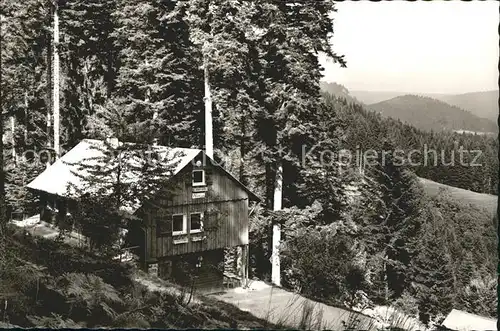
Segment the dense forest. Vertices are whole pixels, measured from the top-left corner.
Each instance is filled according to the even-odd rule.
[[[412,169],[418,176],[448,185],[471,190],[479,193],[498,194],[498,137],[491,135],[487,135],[464,133],[457,133],[450,130],[442,130],[436,131],[419,129],[409,124],[393,118],[388,118],[369,110],[367,106],[363,106],[358,100],[351,96],[346,88],[338,84],[330,83],[322,89],[331,91],[325,96],[336,104],[335,108],[347,130],[346,148],[352,151],[382,150],[382,141],[386,137],[394,142],[394,149],[404,150],[406,161],[410,157],[413,164]],[[461,159],[460,152],[461,148],[463,150]],[[415,151],[410,156],[409,151]]]
[[[466,140],[484,139],[483,136],[426,133],[395,120],[382,118],[379,114],[366,110],[360,105],[329,95],[324,95],[325,106],[339,138],[339,148],[384,150],[390,152],[384,163],[379,155],[375,164],[350,164],[345,171],[337,172],[337,183],[345,197],[332,201],[333,192],[327,197],[324,190],[312,191],[306,195],[310,204],[300,209],[294,206],[303,206],[297,202],[276,216],[285,224],[287,276],[287,286],[336,304],[359,303],[356,293],[362,287],[370,299],[379,304],[392,304],[411,314],[418,314],[423,322],[447,313],[452,307],[488,316],[496,316],[496,220],[489,211],[453,198],[444,190],[435,197],[426,196],[415,174],[427,168],[418,169],[409,164],[395,165],[397,148],[406,151],[419,148],[418,144],[438,142],[447,147],[447,137],[457,137]],[[257,222],[256,233],[260,233],[262,224]],[[436,169],[427,166],[429,174]],[[327,270],[339,270],[334,275]],[[466,188],[469,183],[461,182]]]
[[[6,222],[14,209],[35,214],[36,199],[23,187],[46,167],[47,155],[62,154],[84,138],[104,139],[113,136],[146,148],[154,143],[170,146],[203,148],[205,131],[204,108],[208,99],[213,101],[215,159],[222,160],[231,155],[225,166],[264,200],[253,209],[251,224],[252,275],[269,280],[272,227],[279,224],[282,231],[281,251],[283,287],[328,303],[351,308],[363,305],[392,305],[428,324],[446,315],[453,307],[484,315],[496,316],[495,247],[495,222],[486,211],[453,200],[445,191],[432,200],[424,194],[416,175],[451,185],[497,194],[498,141],[490,137],[442,132],[425,132],[398,121],[385,119],[355,103],[320,93],[321,67],[317,59],[320,51],[344,67],[344,58],[335,53],[331,44],[333,1],[306,2],[263,0],[250,2],[241,0],[227,1],[65,0],[54,9],[52,1],[29,0],[22,3],[6,0],[2,4],[2,64],[3,155],[6,174],[5,193],[10,212],[3,214],[1,223],[0,296],[10,304],[4,315],[20,326],[30,326],[203,327],[250,327],[242,322],[201,307],[194,313],[169,297],[148,297],[138,288],[116,283],[118,278],[64,261],[79,256],[60,243],[33,242],[12,231]],[[415,166],[398,158],[397,150],[421,150],[425,144],[437,150],[482,149],[485,166]],[[60,53],[60,103],[61,151],[53,150],[53,144],[52,55],[55,49]],[[387,151],[370,162],[344,162],[340,150]],[[90,214],[101,219],[118,215],[119,208],[96,196],[88,209],[106,211],[104,215],[88,213],[78,221],[85,222]],[[54,46],[52,25],[55,9],[60,19],[60,43]],[[43,270],[22,284],[17,281],[25,268],[36,269],[41,265]],[[135,196],[123,185],[111,194],[119,194],[118,201]],[[106,261],[90,262],[94,257],[84,256],[88,264],[105,265]],[[282,193],[283,202],[274,200],[276,190]],[[186,316],[198,321],[190,325]],[[42,302],[58,302],[53,307]],[[207,315],[212,322],[202,322]]]

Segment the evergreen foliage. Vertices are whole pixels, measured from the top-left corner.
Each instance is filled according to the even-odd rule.
[[[350,309],[354,306],[357,292],[366,290],[367,286],[364,276],[365,272],[362,267],[356,264],[356,251],[353,239],[341,233],[337,234],[327,229],[320,231],[301,228],[296,236],[287,240],[283,253],[283,265],[286,271],[283,283],[304,295],[324,300],[337,305],[343,305],[347,302]]]
[[[189,0],[184,1],[106,0],[68,0],[57,2],[61,25],[61,106],[62,148],[70,149],[84,137],[105,140],[104,145],[96,146],[103,154],[88,165],[80,165],[85,174],[85,187],[76,189],[78,207],[66,227],[76,226],[92,239],[92,248],[106,253],[99,257],[43,240],[36,242],[19,234],[5,237],[3,211],[1,217],[0,296],[10,302],[8,314],[14,323],[24,326],[69,327],[233,327],[238,321],[206,307],[186,308],[169,295],[146,294],[144,289],[132,287],[128,269],[106,258],[115,254],[122,230],[131,222],[141,222],[127,212],[160,193],[168,196],[172,188],[165,181],[175,165],[164,158],[155,143],[178,147],[204,147],[204,77],[213,96],[216,157],[239,175],[239,179],[264,198],[266,206],[251,206],[250,247],[253,274],[266,279],[270,269],[271,223],[282,224],[283,285],[307,295],[335,304],[353,307],[363,302],[394,304],[427,322],[455,307],[483,315],[495,316],[495,288],[496,238],[490,214],[473,206],[465,206],[444,192],[431,200],[423,194],[416,175],[450,185],[491,194],[498,194],[498,138],[441,131],[425,131],[365,109],[340,84],[327,85],[343,98],[320,94],[321,67],[317,59],[320,51],[344,67],[345,61],[331,47],[333,0],[307,2],[264,0],[255,1]],[[23,186],[43,170],[47,161],[38,154],[52,144],[51,103],[52,0],[28,0],[21,4],[12,0],[2,2],[1,57],[2,147],[7,201],[12,210],[35,211],[36,199]],[[271,209],[278,165],[283,165],[283,210],[272,213]],[[341,150],[388,152],[369,161],[346,162]],[[481,150],[480,167],[470,166],[475,154],[465,154],[463,164],[442,164],[453,156],[458,159],[461,150]],[[419,165],[399,161],[397,150],[420,150],[413,161],[421,161]],[[422,98],[410,97],[423,104],[431,111],[434,103]],[[110,136],[124,143],[112,146]],[[492,123],[480,122],[480,128],[490,128]],[[13,117],[14,129],[4,124]],[[425,148],[436,150],[439,154],[425,153]],[[29,263],[43,264],[43,271]],[[57,308],[50,308],[49,302],[58,302]],[[456,123],[437,123],[455,128]],[[0,187],[0,204],[4,201]]]
[[[182,147],[201,146],[203,78],[200,68],[199,55],[189,39],[189,32],[185,20],[185,12],[176,1],[168,1],[156,2],[119,0],[113,15],[116,20],[117,28],[113,33],[119,53],[120,66],[116,82],[116,88],[113,92],[115,103],[125,111],[125,117],[130,128],[129,134],[125,137],[127,141],[150,143],[156,138],[160,143]]]
[[[63,130],[63,140],[69,149],[85,137],[85,129],[87,117],[93,115],[99,106],[104,104],[114,89],[118,67],[118,51],[114,44],[113,32],[117,27],[112,15],[116,6],[116,0],[95,1],[69,0],[64,2],[60,1],[58,10],[59,14],[61,37],[62,42],[58,49],[60,53],[63,73],[62,92],[62,117],[61,126]]]
[[[143,328],[147,327],[164,328],[220,328],[241,327],[264,328],[273,326],[233,307],[207,298],[200,297],[201,303],[182,304],[176,294],[153,292],[133,280],[133,276],[124,265],[103,257],[98,257],[83,250],[61,244],[48,239],[27,237],[20,233],[14,234],[9,227],[8,252],[8,269],[0,269],[0,299],[9,301],[6,311],[3,304],[0,311],[3,323],[27,327],[94,328],[106,327],[127,328]]]
[[[418,176],[442,183],[482,193],[497,194],[498,178],[498,138],[494,136],[463,133],[457,133],[449,131],[425,131],[391,118],[385,118],[374,112],[368,110],[357,102],[348,102],[349,99],[326,94],[324,97],[329,108],[334,112],[344,128],[345,141],[344,148],[354,152],[364,153],[369,150],[383,151],[383,142],[387,139],[393,143],[393,149],[403,151],[398,156],[398,161],[404,160]],[[409,151],[413,151],[410,156]]]
[[[417,299],[419,303],[419,314],[422,322],[427,323],[438,313],[445,314],[451,310],[454,298],[453,285],[453,270],[451,256],[447,250],[443,248],[443,238],[446,238],[445,230],[445,225],[443,217],[437,210],[433,210],[429,216],[431,221],[425,225],[419,247],[419,253],[412,263],[414,269],[415,285],[417,289]]]

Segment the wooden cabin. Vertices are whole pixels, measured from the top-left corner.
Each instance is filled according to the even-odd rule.
[[[152,200],[142,201],[128,208],[130,212],[138,216],[140,220],[128,229],[128,245],[137,247],[134,252],[139,256],[144,268],[162,278],[169,279],[187,286],[194,282],[197,290],[205,291],[217,291],[223,287],[224,271],[224,248],[238,247],[240,263],[239,275],[244,283],[248,275],[248,257],[249,201],[259,201],[259,198],[222,167],[217,164],[200,149],[176,149],[158,146],[158,150],[182,155],[175,160],[175,168],[169,177],[165,188],[169,193],[158,192]],[[41,197],[43,210],[49,204],[61,214],[66,215],[73,199],[69,190],[69,183],[79,186],[81,179],[74,174],[78,170],[71,164],[86,159],[95,158],[95,149],[91,145],[95,144],[103,146],[103,141],[85,139],[47,169],[27,186]]]

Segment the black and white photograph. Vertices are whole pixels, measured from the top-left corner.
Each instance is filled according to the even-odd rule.
[[[496,1],[422,0],[415,1],[245,0],[0,0],[0,329],[162,329],[444,331],[498,330],[499,245],[498,241],[500,4]]]

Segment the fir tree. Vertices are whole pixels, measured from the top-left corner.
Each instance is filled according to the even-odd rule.
[[[247,173],[251,172],[251,167],[244,167],[254,153],[254,142],[251,138],[254,131],[254,124],[255,115],[261,105],[258,87],[260,80],[259,74],[260,68],[258,46],[260,39],[260,33],[255,23],[257,13],[255,2],[241,1],[217,1],[193,0],[178,3],[186,12],[186,21],[189,25],[190,39],[200,52],[204,74],[205,88],[213,101],[213,105],[206,104],[206,111],[210,111],[207,107],[213,107],[212,114],[215,150],[221,154],[215,157],[232,157],[236,155],[240,159],[235,170],[240,173],[240,180],[246,182]]]
[[[15,137],[15,144],[20,155],[27,146],[38,151],[46,146],[50,138],[46,129],[48,108],[51,92],[48,77],[49,68],[48,58],[50,34],[50,26],[49,3],[34,1],[28,1],[22,4],[10,1],[6,1],[2,6],[3,13],[2,32],[3,41],[1,46],[3,51],[2,66],[2,77],[4,110],[8,115],[14,116],[18,131],[13,133]]]
[[[418,250],[418,254],[412,262],[413,272],[419,306],[419,314],[422,322],[427,323],[439,313],[444,314],[448,313],[451,308],[454,301],[452,267],[451,258],[446,249],[446,243],[444,239],[446,236],[444,219],[436,209],[432,208],[429,213],[429,218],[424,226],[422,230],[422,237],[419,243]]]
[[[327,16],[334,10],[332,1],[318,1],[313,4],[309,3],[262,1],[257,8],[259,17],[258,28],[263,30],[259,46],[262,65],[260,91],[263,98],[263,106],[257,116],[256,124],[257,128],[255,138],[265,150],[261,153],[261,160],[266,167],[267,189],[267,205],[272,206],[272,198],[277,186],[279,191],[287,187],[287,175],[280,174],[280,164],[284,169],[288,163],[296,165],[298,155],[302,152],[301,147],[306,144],[313,145],[308,137],[310,132],[314,132],[317,124],[312,118],[319,105],[319,80],[321,75],[316,52],[324,52],[334,60],[344,64],[343,59],[334,53],[329,42],[329,38],[333,32],[332,20]],[[286,181],[281,185],[278,177]]]
[[[400,165],[393,154],[394,148],[392,144],[386,143],[376,164],[370,171],[374,180],[371,194],[375,196],[375,202],[372,207],[375,212],[371,218],[366,219],[367,224],[362,227],[370,251],[374,253],[381,252],[384,266],[383,275],[379,276],[386,282],[385,300],[398,297],[408,288],[411,280],[408,276],[408,268],[416,252],[416,244],[418,240],[422,221],[423,199],[423,192],[415,175],[406,169],[404,164]]]
[[[484,316],[496,317],[497,313],[496,308],[498,299],[496,294],[497,292],[497,281],[495,276],[487,273],[478,274],[478,272],[458,294],[459,304],[462,309],[468,312]]]
[[[321,224],[329,224],[340,220],[345,212],[345,208],[348,203],[345,193],[345,188],[352,178],[349,171],[353,165],[346,163],[345,156],[341,152],[343,142],[343,130],[342,125],[328,104],[320,104],[314,119],[318,124],[317,129],[311,133],[316,145],[311,146],[303,146],[303,153],[299,171],[296,172],[297,178],[297,198],[292,200],[289,196],[289,200],[298,206],[303,207],[311,204],[317,200],[322,206],[322,213],[318,216],[317,221]]]
[[[115,103],[126,110],[127,121],[132,129],[132,133],[126,140],[151,143],[156,137],[160,143],[185,147],[200,146],[201,142],[200,128],[202,121],[202,96],[203,81],[200,69],[199,56],[189,40],[188,28],[185,22],[183,9],[176,5],[177,1],[151,2],[137,0],[119,0],[114,15],[118,26],[114,33],[116,45],[120,50],[120,60],[121,64],[116,83]]]
[[[1,49],[2,53],[2,107],[4,116],[8,116],[13,124],[2,138],[9,141],[4,146],[4,167],[5,175],[2,183],[5,187],[10,211],[35,202],[31,197],[25,200],[25,191],[22,178],[32,178],[42,171],[39,163],[46,162],[41,152],[47,145],[50,140],[47,130],[47,122],[48,106],[50,98],[50,83],[47,76],[50,68],[48,59],[50,32],[50,16],[48,11],[50,4],[44,1],[28,1],[22,4],[12,1],[5,1],[2,5]],[[35,152],[28,155],[23,154],[28,148]],[[6,123],[2,121],[2,130]],[[22,163],[31,163],[26,166]]]

